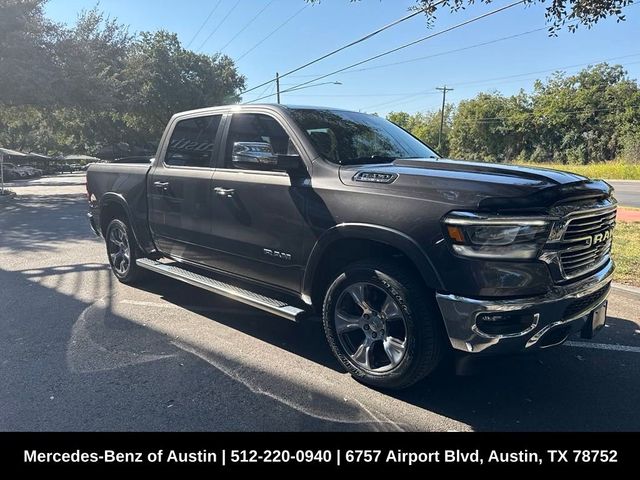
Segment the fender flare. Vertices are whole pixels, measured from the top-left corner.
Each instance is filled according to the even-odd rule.
[[[372,240],[396,248],[408,257],[418,270],[427,285],[435,290],[443,290],[443,283],[428,255],[416,241],[407,235],[397,230],[387,227],[372,224],[350,223],[343,223],[335,226],[326,231],[315,243],[306,266],[302,284],[302,291],[303,297],[310,298],[312,292],[314,279],[324,256],[334,242],[344,239],[353,239]]]
[[[99,203],[100,217],[103,217],[102,213],[108,204],[117,204],[123,208],[130,226],[137,245],[141,248],[140,239],[129,204],[122,195],[114,192],[108,192],[102,196]]]

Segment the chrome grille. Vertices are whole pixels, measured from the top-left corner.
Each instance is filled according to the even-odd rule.
[[[612,245],[611,236],[612,229],[615,225],[616,213],[616,207],[610,207],[605,209],[597,210],[583,214],[579,213],[568,219],[562,239],[562,246],[559,255],[561,270],[565,278],[573,278],[595,269],[603,264],[609,259]]]

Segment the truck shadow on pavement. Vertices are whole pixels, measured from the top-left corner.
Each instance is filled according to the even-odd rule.
[[[640,430],[640,417],[634,414],[640,399],[640,384],[632,373],[638,362],[636,353],[564,347],[559,347],[530,355],[492,358],[477,363],[471,374],[458,376],[450,369],[446,369],[404,391],[383,391],[390,397],[470,425],[475,430],[539,431],[572,430]],[[295,324],[186,285],[159,276],[143,288],[179,307],[189,310],[338,372],[345,372],[333,357],[324,339],[321,323],[312,321],[301,324]],[[638,327],[634,322],[616,317],[608,317],[611,327],[630,337]]]
[[[275,316],[263,312],[218,295],[184,284],[163,276],[152,274],[147,282],[139,286],[139,288],[162,297],[162,299],[176,306],[193,312],[238,331],[308,359],[325,367],[341,373],[345,371],[332,354],[325,340],[322,325],[319,318],[297,323]]]
[[[268,430],[385,430],[384,423],[352,403],[346,403],[329,389],[319,390],[310,385],[298,385],[287,378],[264,369],[257,369],[217,350],[215,345],[200,345],[188,335],[180,339],[147,325],[144,316],[124,315],[117,307],[120,287],[106,265],[92,264],[27,269],[21,272],[0,270],[0,327],[4,332],[0,339],[0,375],[3,379],[3,387],[0,391],[0,430],[50,431],[55,430],[113,430],[120,431],[173,430],[257,431]],[[83,294],[98,301],[82,301]],[[79,284],[85,288],[81,294]]]
[[[534,354],[516,357],[494,358],[478,364],[476,369],[470,376],[437,376],[407,390],[393,394],[396,398],[467,423],[477,430],[524,431],[640,431],[640,417],[635,413],[640,397],[640,385],[634,372],[638,370],[638,353],[561,346]],[[609,317],[608,321],[614,328],[627,332],[632,337],[637,323],[621,318]],[[576,337],[569,340],[588,343]]]

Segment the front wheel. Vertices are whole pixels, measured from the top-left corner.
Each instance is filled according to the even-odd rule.
[[[357,380],[375,387],[398,389],[410,386],[423,378],[436,369],[444,354],[444,338],[441,318],[435,302],[421,281],[410,270],[392,262],[372,261],[355,262],[337,276],[327,291],[323,307],[323,325],[328,342],[335,356]]]
[[[114,219],[108,225],[105,237],[109,262],[113,273],[120,282],[126,284],[132,284],[141,279],[144,273],[142,269],[136,265],[136,260],[140,257],[138,253],[138,249],[130,228],[125,222],[119,219]]]

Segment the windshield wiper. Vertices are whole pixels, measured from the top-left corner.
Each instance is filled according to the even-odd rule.
[[[398,157],[391,156],[377,155],[373,155],[366,157],[360,157],[352,158],[339,162],[344,165],[352,165],[374,163],[390,163],[398,159]]]

